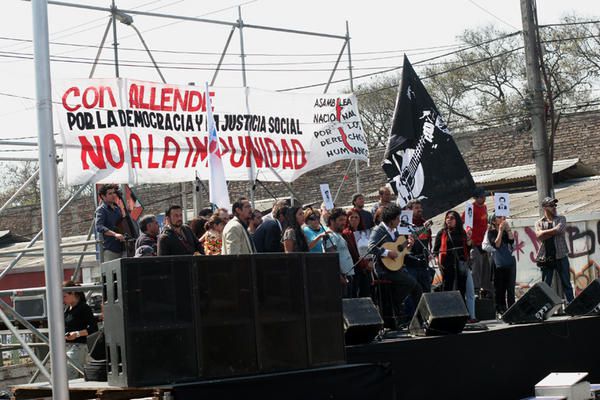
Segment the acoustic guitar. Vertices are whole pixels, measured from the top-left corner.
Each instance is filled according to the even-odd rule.
[[[408,247],[409,243],[406,236],[399,236],[395,242],[387,242],[381,245],[381,247],[390,251],[396,251],[399,255],[394,259],[387,257],[382,257],[381,260],[383,264],[388,270],[393,271],[398,271],[403,268],[404,264],[404,257],[411,251]]]
[[[408,238],[408,236],[400,235],[395,242],[387,242],[381,245],[381,247],[390,251],[396,251],[399,255],[394,259],[387,257],[382,257],[381,260],[384,266],[391,271],[397,271],[403,268],[404,264],[404,259],[407,254],[410,253]],[[424,225],[413,233],[410,235],[415,237],[429,229],[433,223],[432,221],[427,221]]]

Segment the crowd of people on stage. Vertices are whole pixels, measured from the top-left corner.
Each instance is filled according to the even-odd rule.
[[[248,199],[240,198],[232,204],[230,213],[225,209],[204,209],[188,224],[184,224],[182,207],[174,205],[166,209],[162,231],[155,215],[145,215],[139,221],[140,234],[135,243],[135,257],[174,255],[222,255],[285,252],[335,252],[339,255],[340,279],[344,297],[374,297],[374,288],[382,283],[388,285],[394,314],[413,314],[422,294],[437,290],[459,290],[464,299],[471,321],[476,321],[475,308],[476,295],[482,298],[495,298],[496,309],[501,315],[515,302],[516,260],[513,255],[514,235],[507,218],[489,214],[485,203],[488,193],[478,187],[473,194],[473,227],[464,227],[465,216],[453,210],[446,212],[442,227],[434,238],[429,222],[425,220],[422,201],[412,200],[405,206],[413,212],[409,235],[405,236],[410,252],[404,258],[403,267],[393,271],[385,266],[386,259],[393,260],[400,256],[398,251],[384,248],[383,244],[398,240],[401,208],[394,203],[391,188],[382,187],[376,204],[369,210],[365,210],[365,196],[356,193],[352,198],[352,208],[345,210],[341,208],[326,209],[324,202],[319,209],[291,205],[285,200],[277,200],[265,215],[253,209]],[[566,242],[564,236],[566,219],[556,213],[556,198],[546,198],[542,204],[545,216],[536,223],[536,232],[540,245],[540,257],[550,261],[542,268],[543,280],[551,285],[553,271],[557,271],[568,301],[574,298],[570,282]],[[125,238],[116,227],[121,214],[115,200],[116,185],[105,185],[98,191],[103,202],[96,211],[96,230],[104,235],[104,261],[120,258]],[[432,287],[436,267],[441,273],[441,284]]]

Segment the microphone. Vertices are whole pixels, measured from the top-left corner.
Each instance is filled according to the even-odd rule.
[[[400,220],[400,224],[398,225],[405,227],[415,227],[415,225],[404,220]]]

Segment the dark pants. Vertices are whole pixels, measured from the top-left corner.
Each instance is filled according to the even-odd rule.
[[[495,274],[494,280],[495,294],[496,309],[499,313],[503,313],[511,306],[515,303],[516,266],[517,265],[512,265],[512,266],[496,268],[494,272]]]
[[[406,271],[415,279],[421,288],[423,293],[427,293],[431,292],[431,289],[434,273],[432,275],[432,269],[425,265],[426,266],[405,266]],[[412,298],[408,297],[405,301],[405,312],[409,315],[413,315],[417,308],[418,304],[414,304]]]
[[[355,268],[355,273],[354,277],[355,283],[354,288],[355,292],[354,293],[354,297],[372,297],[372,290],[371,292],[372,285],[371,272],[359,268]]]
[[[466,282],[467,278],[466,269],[464,271],[460,271],[457,265],[447,265],[442,268],[443,287],[443,291],[448,291],[459,290],[464,299],[465,296],[466,288]]]
[[[356,297],[355,292],[356,294],[356,280],[354,275],[345,275],[346,281],[347,281],[345,285],[342,285],[342,297],[345,298],[354,298]]]
[[[413,305],[417,305],[423,292],[420,285],[417,282],[410,274],[403,269],[399,271],[379,271],[379,279],[391,281],[391,308],[395,316],[398,316],[402,314],[402,305],[405,299],[409,296]],[[413,309],[408,312],[408,317],[411,318],[414,313],[414,306]],[[387,299],[382,299],[385,304],[386,300]]]
[[[408,273],[414,278],[421,287],[423,293],[427,293],[431,292],[431,288],[433,279],[433,276],[430,268],[426,266],[406,266],[405,268]]]
[[[553,267],[546,267],[542,268],[542,279],[548,286],[552,286],[553,276],[554,270],[556,270],[562,285],[565,296],[568,302],[571,302],[574,298],[572,286],[570,280],[570,268],[568,259],[567,255],[561,259],[555,260]]]

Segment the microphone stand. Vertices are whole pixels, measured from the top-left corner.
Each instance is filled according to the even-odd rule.
[[[408,224],[407,227],[412,235],[416,238],[417,242],[420,243],[424,250],[425,255],[427,258],[427,264],[429,267],[429,258],[432,258],[434,261],[434,265],[436,265],[435,257],[433,257],[433,254],[421,239],[420,239],[416,228],[421,228],[419,227],[418,227],[413,224]],[[440,268],[436,266],[435,266],[434,268]]]

